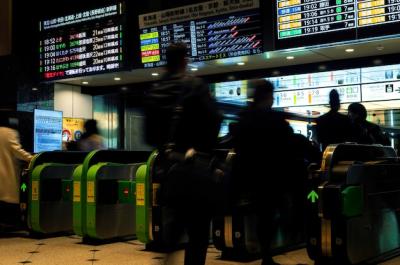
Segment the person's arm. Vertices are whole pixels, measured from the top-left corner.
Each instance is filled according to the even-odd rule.
[[[18,159],[29,162],[32,158],[32,155],[24,150],[21,145],[19,141],[18,133],[14,132],[11,132],[8,138],[10,144],[11,150],[14,156]]]

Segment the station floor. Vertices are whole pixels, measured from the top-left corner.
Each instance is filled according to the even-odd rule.
[[[164,254],[146,251],[143,244],[135,240],[98,245],[89,245],[81,243],[81,238],[75,235],[42,239],[34,239],[29,237],[24,233],[11,233],[6,234],[0,234],[0,265],[24,264],[47,265],[144,265],[179,265],[183,264],[183,251],[178,251],[167,257]],[[312,265],[313,263],[308,257],[305,249],[301,249],[273,257],[275,261],[285,265]],[[262,262],[258,260],[244,263],[220,260],[220,252],[211,246],[209,246],[206,265],[237,265],[241,264],[252,265],[258,265]],[[400,257],[399,257],[380,264],[391,265],[400,265]]]

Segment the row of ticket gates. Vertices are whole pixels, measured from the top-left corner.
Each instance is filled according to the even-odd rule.
[[[319,262],[332,262],[336,264],[353,264],[397,254],[400,248],[400,162],[394,150],[389,147],[346,144],[328,146],[324,154],[321,166],[311,168],[307,182],[304,198],[293,198],[284,203],[276,217],[278,224],[272,246],[277,251],[287,250],[292,247],[306,247],[310,258]],[[162,208],[157,203],[157,191],[160,185],[157,170],[159,155],[155,152],[109,151],[101,150],[88,153],[78,152],[46,152],[36,155],[22,177],[22,195],[22,208],[26,208],[26,220],[29,228],[32,232],[46,235],[72,232],[86,239],[105,240],[135,236],[148,246],[160,245],[168,241],[168,221]],[[212,240],[217,249],[221,250],[224,257],[234,257],[236,253],[255,255],[260,252],[257,236],[257,219],[251,211],[237,210],[229,214],[214,218],[212,226]],[[225,165],[225,177],[229,177],[230,166],[234,153],[226,151],[224,155]],[[293,209],[295,200],[304,201],[306,206],[300,211]]]

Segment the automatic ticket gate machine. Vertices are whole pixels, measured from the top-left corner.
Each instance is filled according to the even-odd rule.
[[[76,169],[74,173],[73,214],[73,227],[75,233],[86,238],[102,240],[136,235],[135,234],[135,204],[136,176],[138,168],[145,162],[150,154],[149,152],[117,151],[98,150],[89,153],[81,167]]]
[[[162,250],[180,243],[184,243],[186,239],[185,234],[176,242],[174,231],[175,222],[174,215],[161,205],[158,197],[161,179],[166,173],[161,161],[158,151],[154,151],[150,156],[146,164],[140,167],[137,174],[136,185],[136,232],[138,240],[146,244],[146,247],[155,250]],[[225,160],[227,154],[227,150],[217,150],[215,153],[217,161],[221,161]]]
[[[159,171],[163,169],[160,164],[160,157],[158,151],[154,151],[148,159],[146,164],[140,167],[137,175],[136,184],[136,231],[138,240],[150,246],[151,245],[159,248],[166,244],[167,238],[168,224],[163,221],[163,208],[158,204],[157,197],[157,193],[160,187],[161,175],[164,173]]]
[[[53,152],[45,152],[35,155],[29,166],[28,173],[28,212],[27,216],[28,226],[31,231],[45,234],[63,232],[72,232],[72,195],[73,191],[72,176],[74,171],[83,161],[87,153],[85,152],[69,152],[55,151]],[[24,182],[20,189],[26,189]]]
[[[261,246],[259,242],[258,231],[258,226],[263,224],[259,223],[258,218],[252,207],[250,201],[242,200],[235,206],[227,214],[213,218],[212,232],[213,236],[213,241],[216,248],[222,251],[222,258],[227,259],[252,259],[260,256],[261,252]],[[305,238],[303,216],[303,207],[297,207],[304,201],[294,195],[288,193],[284,203],[281,203],[275,217],[276,225],[276,229],[271,241],[271,249],[273,253],[278,253],[304,245]],[[231,174],[234,161],[236,154],[231,150],[227,155],[223,170],[225,173],[225,182],[224,186],[229,189]]]
[[[378,259],[384,256],[396,254],[400,247],[400,163],[394,150],[390,147],[371,145],[340,144],[329,146],[324,153],[321,169],[310,173],[312,177],[320,182],[317,192],[313,190],[309,193],[310,204],[307,224],[308,228],[307,249],[310,257],[320,264],[355,264]]]

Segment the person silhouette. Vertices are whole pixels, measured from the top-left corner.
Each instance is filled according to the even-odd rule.
[[[329,94],[329,99],[330,111],[323,115],[317,118],[316,123],[316,132],[317,140],[320,145],[322,151],[324,151],[327,146],[331,144],[342,143],[347,142],[354,141],[354,132],[353,132],[350,119],[345,115],[339,113],[340,107],[340,99],[338,91],[334,89],[332,89]]]

